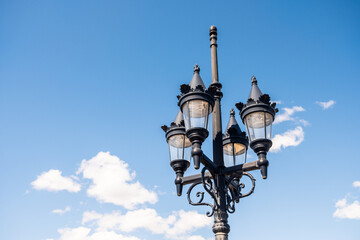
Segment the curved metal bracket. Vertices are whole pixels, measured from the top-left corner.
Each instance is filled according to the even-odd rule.
[[[201,179],[193,183],[189,188],[187,192],[187,198],[190,205],[197,206],[202,205],[208,206],[212,209],[205,214],[210,218],[214,213],[220,207],[217,196],[218,194],[217,189],[218,189],[216,177],[215,175],[209,167],[206,166],[202,168],[201,175]],[[235,213],[235,204],[239,202],[240,199],[246,197],[250,195],[254,192],[255,186],[255,179],[249,172],[238,171],[231,174],[231,176],[226,179],[225,189],[226,195],[226,209],[228,213]],[[210,196],[214,200],[213,204],[208,203],[204,201],[204,191],[199,191],[194,195],[198,198],[196,202],[191,199],[191,192],[196,186],[202,184],[204,189]],[[240,181],[245,176],[251,180],[252,186],[250,190],[245,195],[240,192],[245,188],[245,184]]]
[[[205,205],[210,207],[211,208],[211,212],[208,211],[206,214],[210,218],[219,207],[219,205],[216,199],[216,189],[215,180],[213,184],[213,182],[210,178],[214,179],[214,176],[212,171],[211,171],[206,167],[204,167],[201,172],[201,181],[196,182],[192,184],[189,188],[187,192],[187,197],[189,204],[193,205],[194,206]],[[191,193],[195,186],[200,185],[198,184],[202,184],[206,192],[213,198],[214,202],[214,204],[203,202],[204,198],[204,192],[200,191],[196,193],[196,197],[199,198],[196,202],[192,201],[191,197]],[[206,171],[210,173],[211,177],[204,176]]]
[[[255,186],[255,178],[250,174],[246,172],[234,172],[227,181],[225,188],[227,204],[227,210],[230,214],[235,212],[235,204],[239,202],[240,199],[246,197],[250,195],[254,192]],[[252,183],[252,187],[248,193],[244,194],[241,193],[241,189],[245,188],[245,184],[240,182],[243,176],[247,176],[251,181]]]

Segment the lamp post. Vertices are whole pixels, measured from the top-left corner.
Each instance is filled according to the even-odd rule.
[[[205,205],[210,207],[211,211],[207,212],[208,217],[214,216],[213,232],[215,233],[215,240],[227,240],[230,229],[228,222],[228,213],[235,213],[235,205],[239,200],[252,194],[255,187],[255,178],[248,172],[260,169],[263,179],[267,179],[267,170],[269,163],[266,156],[272,144],[271,140],[272,126],[277,110],[267,94],[262,94],[257,84],[257,79],[253,76],[251,81],[252,85],[249,97],[245,104],[240,102],[235,105],[240,112],[241,120],[245,125],[249,138],[241,130],[235,118],[235,112],[233,108],[230,113],[230,119],[224,134],[222,130],[221,105],[221,99],[223,95],[221,91],[222,86],[218,79],[217,48],[217,28],[211,25],[210,30],[212,78],[212,82],[207,89],[200,76],[200,67],[195,64],[193,77],[189,84],[184,84],[180,86],[181,95],[178,96],[180,111],[169,127],[165,125],[161,127],[166,133],[166,138],[169,145],[171,165],[176,174],[175,184],[178,196],[182,194],[183,185],[190,185],[186,195],[191,206]],[[213,160],[209,159],[202,151],[201,146],[209,134],[208,127],[209,116],[212,112],[212,118]],[[209,194],[214,202],[210,203],[204,201],[204,192],[200,191],[196,193],[197,201],[193,201],[191,197],[192,190],[198,185],[202,185],[205,191]],[[200,169],[200,162],[203,166],[200,174],[193,175],[184,177],[184,173],[190,165],[190,157],[194,158],[194,169]],[[246,156],[249,145],[258,156],[258,160],[251,162],[246,162]],[[252,184],[250,191],[244,194],[240,191],[246,186],[241,182],[243,177],[248,177]]]

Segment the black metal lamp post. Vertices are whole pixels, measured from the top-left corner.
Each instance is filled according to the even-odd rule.
[[[252,88],[246,104],[238,103],[236,105],[240,112],[241,118],[246,127],[249,136],[249,140],[244,132],[242,132],[235,118],[235,110],[231,110],[229,122],[224,134],[222,131],[221,110],[222,86],[218,79],[217,50],[217,28],[213,25],[210,29],[212,77],[212,82],[207,90],[199,74],[200,68],[196,65],[194,69],[194,74],[190,84],[181,85],[181,96],[178,95],[180,111],[175,120],[170,127],[161,126],[166,133],[166,138],[169,145],[171,165],[176,174],[177,195],[181,196],[183,185],[191,184],[187,192],[188,201],[192,205],[205,205],[211,207],[211,211],[207,212],[207,216],[214,216],[213,232],[215,233],[215,240],[227,240],[230,229],[228,222],[228,213],[235,212],[235,205],[239,200],[252,194],[255,187],[255,180],[249,172],[255,170],[260,169],[263,178],[267,179],[267,168],[269,163],[266,156],[272,144],[271,140],[272,126],[277,109],[275,103],[271,103],[269,95],[263,94],[258,87],[256,77],[252,77]],[[201,145],[209,135],[208,126],[209,116],[212,112],[213,161],[208,158],[201,149]],[[213,200],[213,203],[204,202],[204,192],[200,191],[196,193],[197,201],[192,201],[191,194],[193,188],[201,184]],[[200,174],[184,177],[184,173],[190,164],[190,151],[192,147],[191,154],[194,160],[194,168],[199,170],[201,162],[203,166]],[[246,155],[249,144],[258,156],[258,160],[251,162],[246,162]],[[241,192],[245,186],[241,181],[244,176],[248,177],[252,183],[250,191],[245,194]]]

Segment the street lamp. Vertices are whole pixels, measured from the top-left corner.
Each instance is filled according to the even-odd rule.
[[[262,177],[265,179],[267,178],[267,174],[268,160],[266,159],[266,155],[272,145],[271,137],[272,133],[272,122],[274,121],[275,115],[278,110],[275,107],[276,103],[270,103],[270,96],[267,94],[263,94],[259,88],[255,76],[252,76],[251,80],[252,84],[251,90],[246,105],[240,102],[236,104],[243,122],[246,126],[250,139],[250,146],[255,152],[259,158],[259,165]]]
[[[194,165],[195,169],[199,169],[200,165],[200,159],[202,155],[201,145],[206,138],[207,138],[209,133],[207,129],[208,127],[208,120],[213,108],[214,104],[214,100],[212,94],[206,88],[199,74],[200,70],[199,66],[195,64],[194,70],[194,74],[192,79],[188,85],[184,84],[180,86],[181,93],[178,104],[183,114],[183,117],[185,121],[186,136],[189,138],[193,146],[192,151],[192,156],[194,160]]]
[[[171,124],[170,127],[163,125],[162,128],[166,133],[166,138],[169,146],[170,158],[170,164],[176,174],[175,185],[176,183],[178,197],[182,194],[182,187],[181,178],[183,177],[184,173],[190,165],[190,150],[191,144],[189,140],[185,135],[185,130],[183,116],[181,111],[179,111],[175,119]]]
[[[228,124],[224,134],[222,130],[221,109],[221,99],[223,95],[221,91],[222,86],[218,79],[217,48],[217,30],[215,26],[211,26],[210,30],[212,77],[212,82],[207,89],[200,76],[200,67],[195,64],[193,77],[189,84],[183,84],[180,88],[181,93],[178,97],[180,110],[174,122],[168,127],[164,125],[162,129],[166,132],[165,136],[169,145],[170,155],[170,164],[176,174],[177,195],[181,196],[183,185],[190,185],[187,194],[189,203],[196,206],[201,205],[209,206],[212,210],[206,213],[208,217],[214,216],[213,232],[215,233],[215,240],[227,240],[230,229],[228,222],[228,213],[235,213],[235,205],[239,200],[252,194],[255,187],[255,178],[248,172],[259,169],[263,178],[267,179],[267,168],[269,164],[266,155],[272,145],[271,137],[272,131],[272,125],[277,111],[275,103],[270,102],[269,95],[263,94],[258,87],[256,77],[252,77],[252,85],[249,97],[245,105],[240,102],[235,105],[240,112],[241,120],[245,124],[249,139],[240,128],[235,118],[235,110],[231,110]],[[213,160],[208,158],[201,149],[201,145],[209,135],[208,123],[211,112],[213,113],[212,120]],[[197,201],[193,201],[191,191],[198,185],[202,185],[204,189],[214,201],[210,203],[204,201],[204,191],[196,192]],[[194,168],[199,169],[202,162],[201,174],[192,175],[184,177],[184,173],[190,165],[190,156],[194,161]],[[249,145],[258,156],[258,160],[246,163],[246,156]],[[246,186],[241,182],[244,176],[251,180],[252,186],[248,193],[242,193],[242,189]]]
[[[246,162],[246,155],[248,147],[248,139],[245,132],[242,132],[235,118],[235,112],[233,108],[230,113],[230,118],[227,127],[223,136],[223,143],[224,161],[225,167],[229,167],[238,165]]]

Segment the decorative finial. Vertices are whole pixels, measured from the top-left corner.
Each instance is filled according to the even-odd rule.
[[[210,47],[213,45],[211,44],[215,44],[216,46],[217,34],[217,30],[216,26],[212,25],[209,30],[209,32],[211,43]]]
[[[230,112],[230,116],[235,116],[235,110],[232,108]]]
[[[211,26],[209,32],[210,30],[210,34],[212,32],[216,32],[217,30],[216,26],[214,25]]]
[[[194,74],[195,72],[199,73],[200,71],[200,67],[196,64],[194,67]]]
[[[255,76],[253,75],[251,79],[252,85],[255,85],[253,84],[257,85],[257,81]]]

